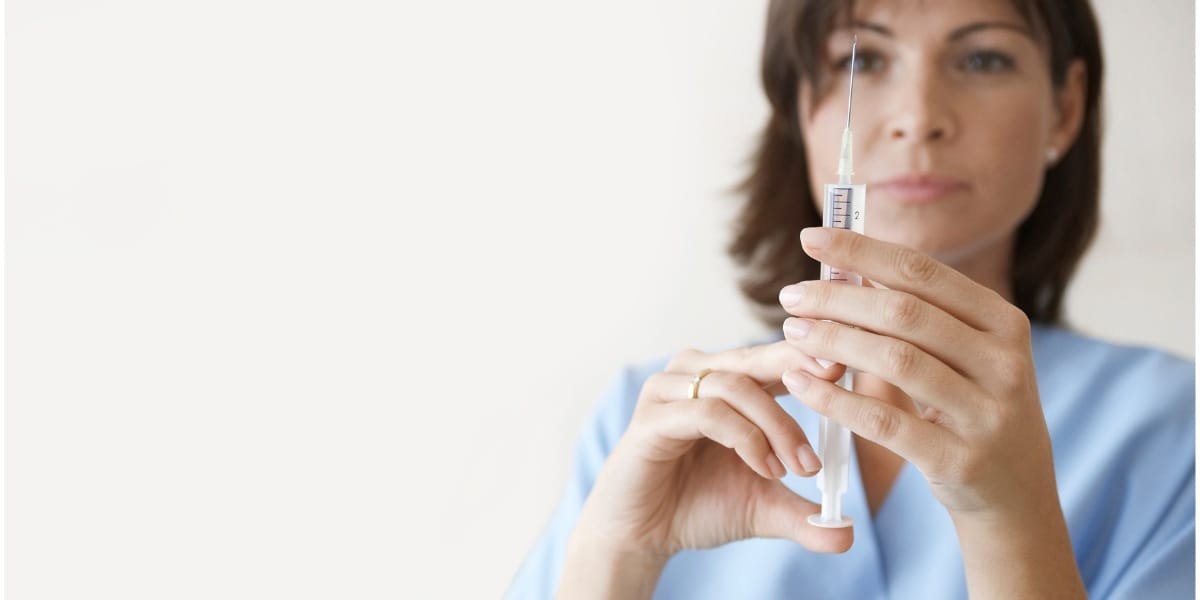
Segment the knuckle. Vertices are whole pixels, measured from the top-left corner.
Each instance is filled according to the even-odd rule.
[[[735,363],[738,367],[738,369],[743,371],[748,370],[748,367],[754,363],[756,353],[752,347],[739,347],[732,351]]]
[[[817,382],[813,382],[805,393],[813,405],[815,410],[825,415],[834,402],[834,390],[827,386],[821,385]]]
[[[665,369],[666,372],[679,372],[684,370],[689,365],[695,364],[698,358],[704,355],[704,353],[694,348],[685,348],[673,356]]]
[[[824,351],[834,347],[838,344],[841,333],[840,326],[828,322],[815,320],[812,323],[812,328],[808,336],[811,341],[813,350],[819,354]]]
[[[917,350],[909,344],[902,342],[895,342],[887,345],[883,359],[885,368],[887,372],[902,378],[912,374],[916,367],[918,360]]]
[[[628,425],[626,429],[625,436],[636,436],[636,432],[641,428],[642,424],[653,419],[649,414],[652,410],[648,403],[640,399],[635,406]]]
[[[766,441],[761,431],[752,425],[747,423],[739,430],[734,446],[743,449],[748,455],[753,456],[760,454],[767,449]]]
[[[860,235],[831,235],[830,246],[839,250],[844,254],[851,256],[856,256],[860,254],[864,251],[864,236]]]
[[[785,447],[798,447],[799,445],[807,442],[807,437],[804,432],[796,422],[790,418],[780,418],[773,421],[773,427],[777,428],[773,431],[773,435],[778,440],[785,444]]]
[[[805,292],[805,299],[807,304],[815,308],[819,308],[828,306],[831,300],[831,296],[834,291],[831,285],[823,282],[814,282],[806,284]]]
[[[1026,340],[1031,337],[1031,322],[1027,314],[1022,310],[1014,305],[1005,317],[1006,328],[1016,339]]]
[[[928,256],[912,251],[908,251],[898,254],[898,270],[905,278],[917,284],[931,282],[937,272],[937,264]]]
[[[780,366],[778,370],[781,374],[788,371],[795,370],[807,370],[810,365],[810,358],[808,353],[785,340],[788,345],[786,349],[786,354],[783,354],[777,362]]]
[[[730,396],[736,397],[743,400],[745,397],[754,395],[762,389],[754,379],[747,375],[738,373],[732,376],[726,386]]]
[[[642,386],[639,401],[643,401],[649,398],[657,395],[658,391],[664,387],[664,381],[666,374],[661,372],[650,375],[645,381]]]
[[[768,412],[758,419],[761,428],[770,440],[793,442],[803,439],[803,431],[795,420],[776,404],[772,402]]]
[[[1026,375],[1028,367],[1027,361],[1017,353],[1011,352],[1003,352],[998,354],[993,358],[992,367],[1002,390],[1008,392],[1024,388],[1028,379]]]
[[[701,420],[710,423],[715,423],[723,420],[726,416],[726,412],[722,402],[714,400],[699,401],[698,413]]]
[[[873,404],[864,409],[860,417],[862,430],[865,436],[878,441],[885,441],[891,439],[898,433],[900,426],[900,420],[893,410],[883,405]]]
[[[1003,406],[1004,402],[996,402],[992,397],[982,396],[974,405],[981,408],[971,420],[973,433],[977,438],[982,439],[992,436],[995,432],[1000,431],[1005,427],[1005,421],[1009,418],[1007,409]]]
[[[1014,403],[1010,402],[995,402],[991,411],[990,411],[993,416],[993,427],[989,433],[993,436],[1009,430],[1011,425],[1019,416]]]
[[[906,294],[898,294],[888,299],[884,304],[882,311],[886,321],[901,331],[910,331],[918,329],[922,325],[924,314],[920,302],[913,296]]]

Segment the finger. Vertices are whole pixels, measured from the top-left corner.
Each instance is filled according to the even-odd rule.
[[[1015,318],[1009,318],[1015,308],[998,293],[974,281],[960,272],[908,247],[878,240],[851,231],[820,227],[813,227],[802,230],[801,238],[804,251],[816,260],[851,271],[891,289],[910,293],[941,308],[954,317],[979,330],[1000,333],[1009,333]]]
[[[794,418],[783,409],[772,395],[767,393],[755,380],[744,374],[719,371],[714,371],[701,380],[699,398],[720,398],[762,431],[775,454],[780,457],[793,473],[810,476],[820,470],[821,464],[806,435]]]
[[[883,446],[917,466],[924,473],[933,473],[952,452],[948,450],[958,446],[960,439],[948,430],[925,421],[905,411],[874,398],[848,391],[835,384],[812,377],[800,371],[794,371],[784,375],[784,380],[793,395],[815,411],[843,425],[859,436]]]
[[[707,353],[697,350],[685,350],[676,355],[663,371],[669,373],[686,374],[690,377],[705,368],[720,371],[744,373],[760,383],[769,394],[780,395],[787,392],[780,382],[781,373],[789,370],[801,369],[816,376],[836,381],[844,371],[844,367],[835,363],[825,368],[812,357],[804,353],[795,346],[784,341],[767,344],[733,349],[715,353]]]
[[[719,371],[714,371],[703,378],[698,387],[698,400],[722,400],[764,435],[773,455],[780,458],[793,473],[810,477],[820,470],[820,461],[806,435],[795,420],[778,403],[773,396],[764,391],[756,381],[744,374]],[[689,395],[693,376],[662,373],[654,376],[651,386],[652,392],[661,401],[673,405],[696,402]]]
[[[979,369],[989,367],[986,360],[997,343],[997,338],[980,332],[941,309],[910,293],[882,288],[874,289],[823,281],[808,281],[785,287],[780,292],[781,303],[790,314],[800,317],[829,320],[866,329],[882,335],[908,341],[954,369],[973,378],[987,375]]]
[[[849,549],[853,542],[853,527],[826,528],[813,525],[808,522],[808,516],[820,513],[821,506],[798,495],[781,483],[777,485],[769,485],[767,490],[756,497],[751,526],[752,534],[756,537],[780,538],[795,541],[811,551],[826,553],[841,553]]]
[[[919,402],[937,408],[954,419],[964,419],[973,413],[978,400],[983,394],[977,385],[919,348],[907,342],[832,322],[790,317],[784,323],[785,338],[807,352],[815,352],[853,368],[876,376],[898,387]]]
[[[651,420],[650,428],[656,435],[675,440],[695,440],[707,438],[735,451],[738,455],[751,469],[764,478],[777,479],[786,475],[786,470],[771,448],[763,432],[747,419],[719,398],[700,398],[673,401],[660,403],[656,410],[659,414]]]

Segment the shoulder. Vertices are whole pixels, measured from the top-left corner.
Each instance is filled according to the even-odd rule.
[[[1065,505],[1096,510],[1110,502],[1119,502],[1132,490],[1182,490],[1193,476],[1195,460],[1195,363],[1160,350],[1130,345],[1115,344],[1058,328],[1035,327],[1034,350],[1041,401],[1054,450],[1055,466]],[[1163,511],[1177,498],[1163,498]]]
[[[1176,597],[1179,590],[1189,589],[1192,578],[1194,521],[1195,367],[1192,361],[1150,348],[1107,342],[1062,329],[1035,326],[1033,343],[1042,403],[1053,445],[1056,478],[1081,574],[1091,594],[1100,597],[1141,597],[1141,590],[1175,590],[1165,594],[1150,593],[1149,597]]]
[[[1111,343],[1062,328],[1035,325],[1033,332],[1033,349],[1039,384],[1048,418],[1052,412],[1070,412],[1085,411],[1101,417],[1118,415],[1136,418],[1186,418],[1190,421],[1194,413],[1195,377],[1194,362],[1161,350],[1140,346]]]
[[[1044,358],[1047,362],[1067,361],[1077,365],[1103,363],[1110,367],[1117,361],[1123,361],[1131,364],[1154,363],[1170,369],[1191,371],[1195,362],[1162,350],[1140,345],[1119,344],[1094,337],[1063,327],[1035,324],[1032,328],[1034,350],[1040,363]]]
[[[1077,501],[1095,503],[1085,498],[1105,488],[1108,500],[1117,501],[1130,489],[1180,489],[1194,474],[1195,414],[1195,370],[1193,362],[1155,349],[1106,342],[1061,329],[1039,328],[1033,339],[1040,396],[1053,447],[1056,471],[1067,503],[1078,493]]]

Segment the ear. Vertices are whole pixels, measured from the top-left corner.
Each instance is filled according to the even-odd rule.
[[[1087,86],[1087,64],[1081,59],[1074,59],[1068,66],[1065,79],[1061,87],[1054,91],[1053,103],[1057,117],[1052,122],[1052,128],[1049,134],[1049,147],[1055,149],[1060,157],[1066,154],[1075,141],[1081,129],[1086,108]]]

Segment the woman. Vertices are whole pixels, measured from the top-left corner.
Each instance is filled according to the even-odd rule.
[[[1194,370],[1191,364],[1156,351],[1114,346],[1059,328],[1063,293],[1097,223],[1102,62],[1095,20],[1086,0],[837,2],[774,0],[769,11],[762,76],[773,110],[745,188],[748,197],[730,253],[748,269],[742,288],[783,334],[769,343],[712,354],[685,350],[664,363],[626,372],[607,394],[580,446],[570,485],[548,529],[513,581],[512,597],[707,598],[950,598],[1191,597],[1193,593]],[[837,143],[844,123],[849,48],[858,34],[854,105],[856,180],[868,182],[867,236],[818,227],[821,186],[836,173]],[[824,529],[807,523],[820,496],[811,479],[821,465],[805,432],[815,432],[820,414],[833,418],[856,433],[845,509],[854,528]],[[868,282],[863,288],[818,281],[818,260],[859,273]],[[848,366],[858,371],[852,393],[833,384]]]

